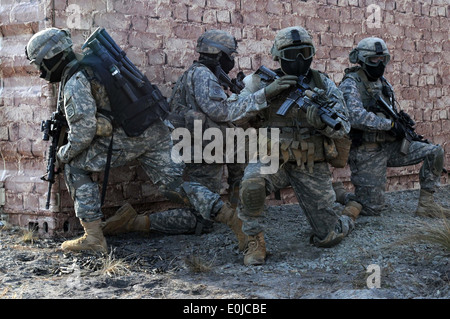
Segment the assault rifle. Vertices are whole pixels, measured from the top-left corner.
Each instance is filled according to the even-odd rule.
[[[218,67],[217,76],[221,85],[227,88],[229,88],[232,93],[239,94],[242,89],[244,88],[243,79],[245,78],[245,74],[241,71],[237,74],[236,78],[232,79],[225,73],[221,67]]]
[[[345,117],[332,109],[336,102],[327,99],[323,90],[318,89],[312,90],[309,85],[305,81],[305,76],[301,75],[298,78],[296,87],[289,95],[284,103],[281,105],[276,114],[284,117],[291,107],[295,104],[302,110],[306,112],[309,105],[315,105],[318,109],[318,114],[323,122],[328,126],[335,130],[339,130],[341,128],[342,124],[337,120],[338,118],[345,119]],[[265,81],[273,81],[279,77],[275,72],[262,65],[256,72]]]
[[[63,144],[65,136],[65,130],[67,123],[64,114],[61,109],[60,104],[60,94],[58,94],[58,99],[57,110],[51,114],[50,119],[41,122],[41,132],[43,132],[43,137],[41,138],[45,141],[49,141],[51,136],[51,143],[48,150],[47,159],[47,167],[46,174],[41,177],[41,180],[48,181],[48,188],[46,204],[46,209],[49,209],[50,203],[51,191],[52,187],[55,182],[55,176],[61,172],[61,167],[56,168],[56,164],[58,147]]]
[[[401,129],[401,133],[398,137],[403,138],[400,150],[400,152],[403,156],[407,154],[412,141],[418,141],[426,143],[430,142],[422,136],[415,132],[415,123],[408,114],[403,111],[398,112],[395,108],[386,102],[378,93],[375,97],[377,104],[382,112],[386,115],[392,118],[397,126]]]

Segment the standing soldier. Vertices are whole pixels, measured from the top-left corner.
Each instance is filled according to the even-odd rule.
[[[355,194],[347,194],[341,185],[336,185],[337,200],[342,203],[352,200],[362,204],[361,215],[380,215],[385,206],[384,193],[387,179],[386,174],[386,167],[398,167],[423,163],[419,173],[420,188],[420,196],[416,215],[437,216],[450,215],[450,210],[442,207],[434,201],[433,196],[443,169],[444,152],[442,147],[421,140],[421,136],[416,135],[414,140],[409,144],[409,149],[402,146],[405,141],[405,125],[397,121],[382,106],[384,101],[388,108],[396,111],[396,102],[392,86],[388,82],[383,76],[385,69],[391,58],[386,44],[381,38],[369,37],[360,41],[355,49],[350,52],[349,57],[350,62],[360,65],[345,70],[345,75],[339,87],[343,93],[349,112],[350,120],[352,129],[350,134],[352,142],[349,158],[349,163],[351,171],[351,180],[355,188]],[[406,113],[400,112],[410,123],[412,122]]]
[[[323,122],[319,113],[318,105],[310,104],[305,112],[294,103],[283,116],[276,113],[294,90],[289,90],[273,96],[269,103],[269,107],[258,114],[257,126],[263,128],[280,128],[280,151],[284,162],[275,174],[261,174],[261,168],[265,165],[260,162],[248,164],[241,182],[239,216],[243,221],[243,230],[249,239],[244,258],[244,265],[256,265],[265,263],[266,248],[262,223],[265,198],[271,193],[288,186],[292,186],[301,207],[314,231],[310,241],[318,247],[330,247],[339,243],[354,227],[354,222],[349,216],[340,214],[334,209],[335,195],[332,186],[331,174],[326,158],[326,145],[333,145],[333,139],[345,137],[350,129],[342,94],[328,77],[310,67],[315,51],[311,35],[304,28],[296,26],[280,30],[276,35],[271,52],[273,59],[280,63],[281,68],[275,71],[278,76],[292,75],[310,89],[321,96],[322,106],[331,105],[331,109],[342,115],[338,120],[340,129],[334,130]],[[250,94],[272,84],[257,72],[244,78],[245,88],[241,94]]]

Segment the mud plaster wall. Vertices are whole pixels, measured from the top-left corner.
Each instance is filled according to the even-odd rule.
[[[161,0],[157,1],[89,0],[74,1],[70,0],[0,0],[0,156],[0,201],[2,216],[14,224],[39,226],[39,231],[52,235],[62,231],[70,231],[76,223],[73,212],[73,206],[62,179],[55,183],[51,210],[45,210],[47,185],[38,178],[45,172],[48,143],[42,141],[39,126],[55,109],[57,86],[46,84],[24,58],[24,47],[31,36],[39,30],[53,26],[71,29],[76,51],[93,30],[100,26],[106,29],[132,60],[165,95],[169,96],[174,82],[197,56],[194,50],[197,37],[209,28],[226,29],[238,39],[239,53],[233,75],[240,69],[247,74],[261,66],[276,67],[269,54],[273,38],[279,29],[294,25],[302,25],[311,32],[318,50],[312,67],[327,73],[337,84],[342,78],[343,70],[349,66],[348,53],[365,36],[379,36],[386,41],[393,57],[385,75],[393,85],[402,109],[409,113],[417,123],[417,131],[445,148],[446,155],[445,164],[450,163],[449,74],[449,0],[399,1],[338,0],[305,0],[279,1],[257,0]],[[156,211],[171,206],[158,193],[141,168],[133,162],[129,166],[111,170],[105,211],[111,210],[127,201],[140,208]],[[420,164],[408,167],[388,169],[387,190],[418,188],[418,172]],[[268,203],[276,204],[296,202],[290,189],[282,191],[282,201],[277,201],[270,195]],[[334,179],[343,181],[350,188],[348,168],[333,170]],[[101,183],[103,175],[98,174],[93,177]],[[448,183],[448,176],[442,176],[442,183]]]

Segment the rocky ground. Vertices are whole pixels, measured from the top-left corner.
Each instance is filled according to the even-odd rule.
[[[309,243],[310,228],[298,205],[288,205],[268,208],[266,241],[269,254],[266,265],[249,267],[243,265],[243,255],[239,253],[234,239],[228,228],[217,224],[213,232],[199,236],[191,235],[166,236],[158,234],[128,234],[106,238],[111,252],[106,256],[91,254],[63,254],[59,247],[63,239],[25,239],[23,230],[5,227],[0,231],[0,299],[135,299],[139,298],[178,299],[356,299],[450,299],[450,250],[440,245],[419,240],[415,235],[424,233],[427,227],[449,227],[448,221],[414,216],[418,195],[417,190],[388,193],[389,209],[380,217],[361,216],[357,221],[356,230],[338,246],[330,249],[316,248]],[[450,208],[450,184],[439,189],[437,196],[439,202]],[[375,281],[378,268],[380,272],[379,282]]]

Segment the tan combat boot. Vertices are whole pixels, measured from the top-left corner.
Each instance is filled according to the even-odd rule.
[[[335,192],[336,196],[336,202],[345,205],[345,202],[347,191],[344,187],[342,182],[335,182],[331,184]]]
[[[148,215],[138,214],[128,202],[121,207],[117,211],[113,216],[107,219],[103,225],[103,235],[115,235],[123,233],[136,231],[145,232],[149,232],[150,228],[150,220]]]
[[[416,215],[420,216],[429,217],[450,217],[450,209],[445,208],[436,203],[433,197],[433,193],[422,189],[421,188],[420,193],[418,207],[416,211]]]
[[[230,203],[225,202],[221,209],[218,213],[214,219],[214,221],[225,224],[225,225],[229,226],[234,233],[238,241],[239,250],[242,251],[245,249],[248,240],[248,236],[243,233],[242,228],[242,221],[238,217],[235,209],[231,207]]]
[[[248,236],[248,243],[247,248],[244,254],[244,265],[260,265],[265,263],[266,253],[266,247],[264,238],[264,234],[265,233],[261,232],[254,236]]]
[[[102,232],[101,225],[102,221],[100,219],[92,222],[86,222],[80,221],[86,233],[80,238],[63,242],[60,248],[65,251],[84,251],[88,250],[102,252],[107,254],[107,244]]]
[[[359,203],[355,201],[349,201],[346,205],[343,211],[342,210],[342,215],[345,215],[350,217],[354,221],[356,220],[360,213],[362,209],[362,205]]]

